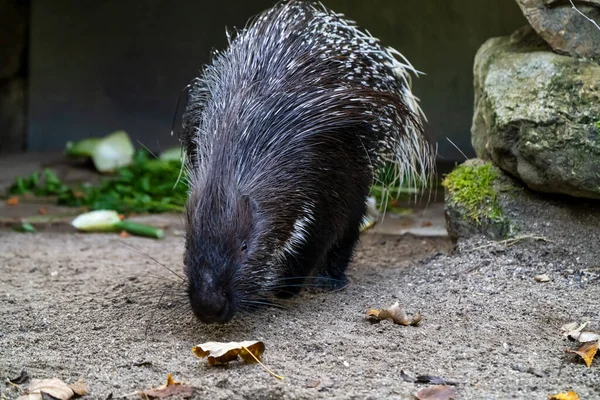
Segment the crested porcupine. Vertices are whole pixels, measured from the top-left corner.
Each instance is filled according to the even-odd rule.
[[[190,85],[181,138],[185,151],[189,185],[189,197],[186,209],[186,230],[184,262],[189,298],[194,314],[203,322],[228,322],[238,310],[248,310],[271,303],[277,296],[293,295],[312,277],[310,283],[336,289],[346,284],[345,271],[357,242],[370,188],[380,169],[388,163],[394,163],[399,178],[408,177],[412,182],[425,179],[433,162],[431,147],[423,132],[421,111],[410,89],[410,65],[396,50],[382,47],[377,39],[359,30],[353,22],[313,1],[294,0],[280,2],[256,17],[233,37],[228,34],[229,47],[224,51],[214,53],[211,62]]]

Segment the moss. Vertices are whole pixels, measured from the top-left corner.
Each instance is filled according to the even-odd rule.
[[[498,173],[490,163],[483,163],[478,165],[470,164],[464,164],[457,167],[445,177],[442,184],[450,194],[451,202],[463,208],[466,212],[466,216],[481,224],[485,221],[500,221],[504,219],[502,209],[499,204],[496,191],[494,188],[494,183],[498,177]]]

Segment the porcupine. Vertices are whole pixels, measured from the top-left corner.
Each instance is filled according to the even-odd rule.
[[[211,61],[190,85],[181,138],[185,150],[189,195],[185,215],[186,225],[184,267],[190,304],[197,319],[207,323],[229,321],[236,312],[272,304],[277,297],[292,296],[308,283],[328,288],[338,288],[346,284],[345,271],[357,242],[370,188],[380,169],[390,163],[396,166],[398,177],[408,177],[413,182],[426,179],[433,162],[431,146],[423,131],[423,115],[411,91],[409,71],[416,72],[404,57],[394,49],[383,47],[376,38],[359,30],[355,23],[317,3],[306,0],[280,1],[256,17],[233,37],[228,33],[228,49],[214,53]]]

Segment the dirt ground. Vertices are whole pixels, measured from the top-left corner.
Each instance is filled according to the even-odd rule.
[[[457,382],[458,399],[547,399],[547,395],[574,389],[582,399],[600,399],[600,362],[589,367],[563,350],[576,347],[561,336],[560,326],[571,321],[590,321],[590,329],[600,330],[600,284],[597,252],[598,231],[580,231],[585,239],[573,234],[577,245],[552,239],[549,228],[545,234],[550,241],[524,240],[510,247],[476,238],[461,242],[456,248],[445,238],[366,234],[349,272],[350,285],[338,293],[304,293],[280,309],[272,308],[250,315],[241,315],[227,325],[202,325],[193,319],[174,274],[125,244],[129,244],[177,270],[182,264],[183,238],[173,230],[161,241],[130,237],[123,240],[113,235],[46,232],[28,235],[0,230],[0,378],[14,378],[25,368],[33,378],[58,377],[69,383],[81,378],[87,382],[93,399],[122,398],[139,390],[162,384],[168,374],[197,388],[195,399],[304,399],[323,398],[350,399],[408,399],[427,385],[404,382],[400,370],[412,375],[431,374]],[[266,346],[263,362],[286,379],[278,381],[257,365],[233,364],[216,368],[192,355],[191,346],[208,341],[262,340]],[[405,327],[385,321],[374,325],[364,318],[366,309],[390,305],[398,299],[410,314],[420,309],[424,318],[419,327]],[[9,384],[2,385],[2,398],[15,398],[19,392]],[[547,273],[553,281],[539,284],[532,277]]]

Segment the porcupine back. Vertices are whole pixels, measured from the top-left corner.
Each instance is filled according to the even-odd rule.
[[[182,140],[186,149],[190,194],[187,213],[186,266],[189,282],[218,282],[219,291],[211,286],[211,291],[235,292],[240,299],[228,299],[241,307],[247,293],[263,292],[280,284],[282,277],[308,275],[312,266],[318,268],[329,250],[346,235],[357,236],[359,223],[365,211],[364,202],[377,171],[386,163],[394,163],[398,179],[425,180],[432,163],[432,153],[423,132],[421,112],[410,90],[408,72],[413,69],[396,51],[382,47],[376,39],[358,30],[354,23],[314,2],[296,0],[280,3],[258,16],[232,38],[228,34],[229,46],[224,52],[215,53],[211,62],[193,82],[189,92]],[[253,237],[253,246],[247,260],[237,267],[232,246],[243,232]],[[210,265],[208,272],[196,265]]]

